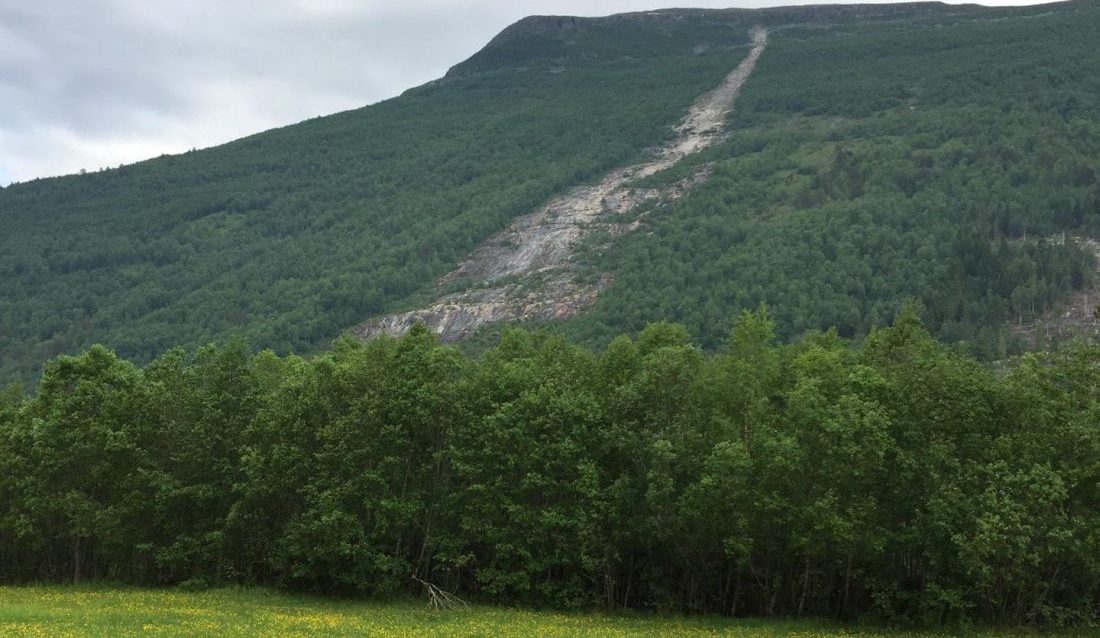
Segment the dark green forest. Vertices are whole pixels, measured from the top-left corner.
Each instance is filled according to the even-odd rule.
[[[615,273],[616,281],[594,308],[563,330],[584,342],[602,346],[622,331],[637,331],[648,322],[670,319],[684,324],[707,348],[717,347],[724,340],[723,320],[732,310],[767,303],[784,338],[835,325],[842,336],[859,336],[890,319],[907,298],[919,299],[922,318],[939,339],[965,343],[978,356],[992,360],[1031,345],[1003,327],[1056,308],[1065,294],[1089,280],[1096,255],[1077,246],[1073,236],[1100,237],[1100,52],[1100,6],[1095,4],[1018,19],[942,21],[773,28],[771,42],[732,113],[730,142],[676,168],[662,179],[672,182],[711,163],[713,176],[677,202],[650,211],[640,232],[621,238],[594,260],[593,269]]]
[[[141,362],[175,345],[196,347],[210,341],[237,338],[285,353],[323,347],[341,332],[427,287],[481,240],[554,194],[626,161],[657,141],[697,95],[713,87],[744,54],[748,27],[708,22],[658,28],[598,23],[578,34],[574,46],[585,55],[560,59],[546,55],[517,66],[459,66],[447,77],[376,105],[252,136],[223,146],[94,173],[13,185],[0,191],[0,383],[32,379],[47,358],[101,342]],[[702,39],[713,44],[706,54],[696,55],[691,48]]]
[[[0,189],[0,363],[0,391],[0,583],[102,582],[147,586],[261,585],[329,595],[380,596],[418,594],[423,580],[474,601],[562,608],[653,610],[745,616],[812,616],[931,626],[970,622],[1064,626],[1100,622],[1100,344],[1079,341],[1039,350],[1013,327],[1058,310],[1068,294],[1091,283],[1095,259],[1082,240],[1100,237],[1100,4],[1080,1],[1017,9],[908,5],[647,13],[598,19],[539,18],[520,21],[441,79],[379,104],[251,136],[222,146],[76,176],[37,180]],[[749,28],[767,24],[770,42],[729,117],[729,137],[649,181],[668,185],[706,169],[710,177],[677,200],[651,203],[635,233],[591,238],[571,265],[580,279],[610,281],[593,306],[566,323],[488,329],[473,344],[443,345],[424,328],[366,342],[340,334],[373,315],[411,308],[434,296],[436,280],[481,241],[554,196],[645,155],[691,103],[745,57]]]
[[[675,324],[654,324],[595,353],[546,332],[506,331],[498,344],[472,359],[417,328],[400,339],[342,340],[314,359],[250,352],[241,345],[170,351],[140,368],[100,346],[49,362],[33,395],[9,392],[0,401],[0,583],[102,581],[147,585],[266,584],[313,593],[368,595],[418,591],[413,575],[477,601],[559,607],[635,608],[739,615],[863,617],[931,625],[969,621],[1058,625],[1096,620],[1100,602],[1100,347],[1080,344],[1020,357],[999,373],[929,335],[911,308],[855,346],[830,330],[782,346],[766,311],[741,314],[718,353],[707,354]]]
[[[376,105],[259,134],[226,145],[98,172],[13,185],[0,190],[0,382],[34,383],[44,360],[100,342],[141,365],[170,348],[236,339],[283,354],[313,352],[372,315],[411,308],[432,293],[435,280],[482,240],[553,196],[632,160],[663,138],[688,104],[742,59],[750,26],[768,24],[771,42],[730,117],[730,140],[658,180],[711,162],[713,177],[681,200],[649,212],[640,231],[614,240],[613,249],[587,252],[584,277],[610,273],[615,281],[591,311],[557,329],[592,348],[658,320],[678,321],[708,350],[722,344],[726,316],[768,302],[782,340],[831,326],[855,339],[890,320],[906,298],[915,298],[930,332],[983,358],[999,358],[1029,345],[1003,327],[1056,310],[1067,292],[1088,283],[1092,259],[1073,240],[1100,232],[1099,155],[1100,49],[1092,45],[1100,28],[1100,8],[1090,1],[996,10],[928,4],[715,11],[670,11],[595,19],[528,19],[510,28],[444,78]]]

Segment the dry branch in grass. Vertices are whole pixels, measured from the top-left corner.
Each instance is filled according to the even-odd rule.
[[[425,589],[428,595],[428,605],[430,609],[444,611],[449,611],[469,607],[465,601],[433,584],[423,580],[413,575],[412,579],[421,584]]]

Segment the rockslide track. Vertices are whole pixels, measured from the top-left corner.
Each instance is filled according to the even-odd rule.
[[[463,291],[445,295],[425,307],[402,313],[374,318],[355,329],[355,333],[365,340],[382,333],[398,336],[418,321],[448,342],[470,335],[484,324],[511,321],[561,319],[570,317],[595,301],[601,289],[611,280],[607,275],[594,284],[576,284],[570,265],[577,242],[595,232],[630,232],[638,223],[616,224],[611,219],[632,212],[642,203],[656,199],[674,200],[704,178],[705,172],[665,188],[636,189],[632,183],[666,169],[721,139],[727,115],[767,44],[767,30],[758,26],[751,32],[751,49],[741,63],[717,87],[698,98],[674,130],[672,138],[649,153],[650,160],[611,171],[596,184],[577,187],[528,214],[518,217],[509,227],[489,238],[439,281],[444,286],[466,285]]]

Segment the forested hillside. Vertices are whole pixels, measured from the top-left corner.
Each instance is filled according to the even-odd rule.
[[[281,352],[302,351],[324,344],[366,317],[394,306],[445,272],[480,240],[553,194],[627,160],[661,138],[690,102],[719,81],[743,54],[749,27],[732,28],[726,21],[652,24],[600,22],[578,34],[570,46],[577,54],[561,59],[553,52],[539,53],[539,37],[523,41],[536,52],[530,58],[480,66],[476,74],[458,68],[446,78],[377,105],[260,134],[220,147],[150,161],[97,173],[19,184],[0,191],[0,382],[33,378],[46,358],[99,341],[143,362],[174,345],[194,346],[235,336]],[[706,53],[692,50],[701,42],[709,43]]]
[[[1100,345],[1082,341],[1008,358],[1029,345],[1011,327],[1058,309],[1066,294],[1090,284],[1100,223],[1100,4],[1072,2],[1011,10],[919,4],[715,11],[673,10],[596,19],[545,17],[521,20],[439,80],[383,103],[256,135],[219,147],[95,173],[18,184],[0,190],[0,377],[0,409],[0,583],[105,581],[150,586],[262,585],[323,594],[415,594],[427,582],[476,601],[537,606],[874,619],[891,623],[1089,624],[1100,617]],[[490,326],[458,348],[411,321],[404,335],[340,336],[369,319],[461,304],[475,276],[495,284],[514,290],[571,284],[592,294],[538,329]],[[513,225],[560,220],[537,212],[579,191],[587,208],[559,235],[552,278],[535,258],[495,271],[469,254],[523,252],[508,242]]]
[[[864,616],[933,625],[968,620],[1055,625],[1095,621],[1100,609],[1100,351],[1094,346],[1024,356],[1000,374],[930,337],[910,311],[854,348],[832,333],[813,335],[794,345],[777,345],[766,312],[742,315],[717,354],[704,354],[676,325],[656,324],[595,353],[553,336],[512,331],[475,360],[437,343],[422,329],[365,343],[349,338],[315,359],[249,353],[243,346],[170,351],[141,369],[100,347],[50,363],[34,395],[0,394],[0,583],[98,580],[150,585],[260,583],[313,592],[356,594],[419,591],[413,575],[475,601],[546,606],[656,609],[746,615]]]
[[[615,273],[616,280],[591,310],[567,328],[569,334],[597,344],[656,319],[683,322],[708,348],[721,344],[723,321],[733,309],[768,302],[783,337],[792,338],[809,329],[836,326],[844,336],[859,336],[890,318],[905,298],[918,298],[928,327],[943,340],[968,342],[979,356],[996,359],[1024,345],[1002,327],[1055,307],[1067,291],[1082,286],[1091,274],[1094,253],[1076,245],[1073,236],[1100,237],[1100,65],[1094,34],[1100,33],[1100,5],[1082,3],[1035,8],[1020,18],[937,20],[913,19],[891,24],[772,27],[770,44],[730,118],[731,140],[666,175],[664,182],[676,181],[705,163],[713,163],[713,177],[680,200],[646,214],[643,229],[592,255],[595,271]]]
[[[640,217],[621,220],[633,231],[584,244],[574,259],[579,280],[602,282],[596,303],[558,330],[591,347],[656,320],[678,320],[707,349],[719,346],[728,316],[767,301],[783,339],[835,324],[843,336],[857,338],[890,320],[905,299],[915,298],[928,328],[940,339],[963,342],[982,358],[1000,358],[1027,345],[1003,327],[1055,310],[1067,292],[1088,284],[1093,258],[1073,238],[1100,233],[1100,98],[1099,7],[1090,1],[1011,9],[920,4],[719,11],[664,11],[599,19],[537,18],[520,21],[442,79],[377,105],[259,134],[222,146],[90,174],[16,184],[0,191],[0,383],[34,380],[45,359],[99,342],[142,364],[167,349],[235,338],[285,354],[312,352],[370,317],[417,307],[438,295],[437,280],[484,240],[557,195],[640,158],[664,140],[692,101],[715,85],[745,57],[751,27],[767,26],[771,40],[728,119],[729,139],[650,180],[667,185],[703,169],[710,177],[674,202],[651,201]]]

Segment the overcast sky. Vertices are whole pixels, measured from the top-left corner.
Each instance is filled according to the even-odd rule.
[[[468,57],[508,24],[531,14],[600,15],[681,5],[697,7],[753,7],[810,2],[751,0],[241,0],[0,0],[0,184],[109,166],[220,143],[258,131],[379,101],[442,75],[448,67]],[[1033,4],[1028,0],[999,0],[995,4]]]

